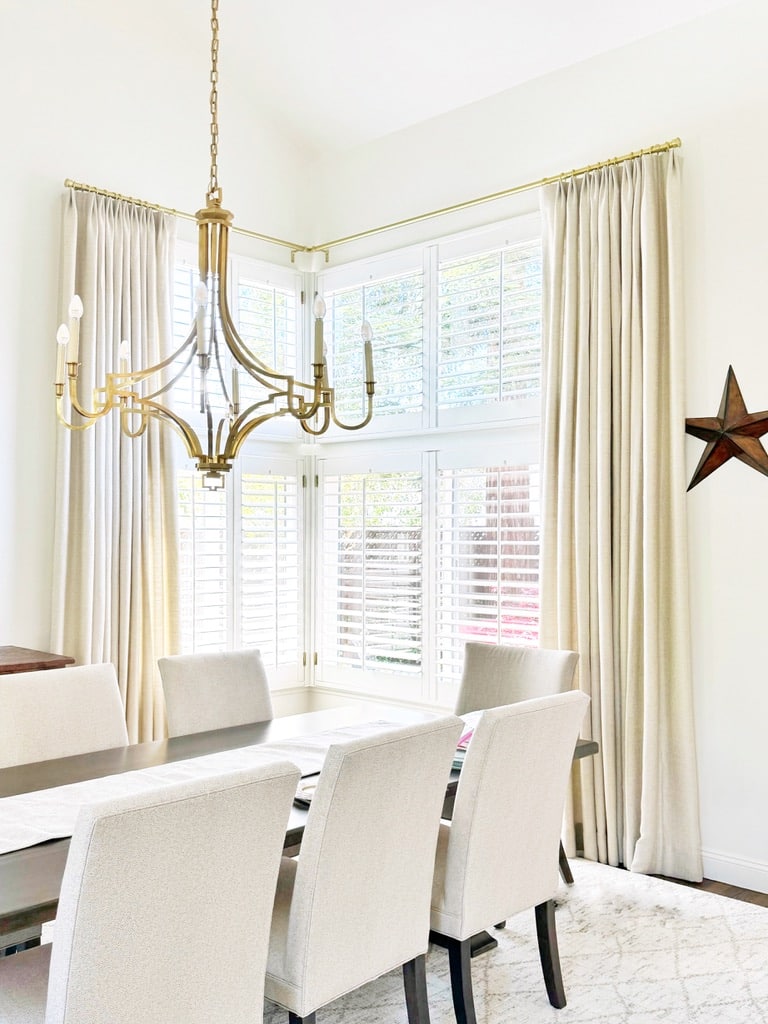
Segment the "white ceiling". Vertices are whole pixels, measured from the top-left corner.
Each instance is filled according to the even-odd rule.
[[[225,101],[223,71],[234,72],[239,83],[263,98],[291,134],[315,150],[332,150],[360,144],[506,90],[520,83],[628,43],[734,2],[725,0],[493,0],[220,0],[222,105]],[[185,17],[192,16],[188,0]]]
[[[228,90],[235,87],[248,104],[264,109],[299,144],[319,154],[359,145],[503,91],[521,83],[629,43],[738,1],[735,0],[466,0],[219,0],[220,48],[220,113],[226,108]],[[176,47],[182,60],[198,63],[202,55],[201,84],[208,82],[210,0],[133,0],[130,19],[126,21],[124,5],[95,0],[68,0],[90,19],[110,23],[113,30],[157,60],[166,50]]]

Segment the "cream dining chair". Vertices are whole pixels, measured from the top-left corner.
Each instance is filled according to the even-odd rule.
[[[76,824],[64,874],[53,942],[0,960],[0,1021],[4,1024],[175,1024],[211,1024],[259,1024],[262,1018],[264,978],[271,911],[285,830],[299,775],[296,766],[274,760],[246,770],[174,784],[84,807]]]
[[[558,955],[553,898],[558,886],[557,845],[573,751],[589,700],[581,691],[574,691],[489,709],[478,719],[459,778],[452,820],[441,822],[433,883],[431,919],[431,941],[448,948],[454,1007],[458,1024],[476,1024],[471,973],[471,938],[494,923],[534,906],[541,963],[550,1004],[560,1009],[566,1003]]]
[[[309,810],[299,857],[282,859],[273,916],[266,980],[266,997],[289,1011],[289,1023],[314,1022],[318,1008],[402,965],[409,1024],[428,1024],[425,965],[428,943],[430,895],[440,811],[462,722],[451,715],[412,726],[393,728],[372,737],[331,745]]]
[[[182,735],[273,719],[273,709],[268,681],[259,650],[254,649],[169,656],[158,658],[158,665],[165,697],[169,736]]]
[[[573,651],[468,642],[465,646],[463,672],[455,709],[455,714],[460,715],[546,695],[566,692],[572,689],[579,656]],[[573,878],[563,846],[559,839],[559,864],[561,876],[567,884],[573,884]]]
[[[0,676],[0,768],[46,760],[121,746],[129,744],[125,716],[114,666],[110,664],[94,664]]]
[[[126,745],[128,740],[125,716],[114,666],[108,663],[36,671],[0,676],[0,768],[63,757]],[[37,925],[6,936],[0,953],[31,947],[40,943],[41,928]]]

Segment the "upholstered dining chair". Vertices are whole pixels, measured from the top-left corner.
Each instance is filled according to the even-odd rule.
[[[454,713],[459,715],[571,690],[579,655],[573,651],[468,642],[465,646],[463,672]]]
[[[550,1004],[561,1009],[566,1003],[558,953],[553,899],[558,887],[557,845],[573,751],[589,700],[581,691],[571,691],[491,709],[482,713],[468,747],[459,780],[452,820],[441,822],[432,895],[431,940],[448,948],[454,1007],[458,1024],[476,1024],[471,975],[471,938],[493,924],[534,906],[541,963]]]
[[[125,716],[114,666],[107,663],[19,673],[0,677],[0,768],[58,758],[126,745],[128,740]],[[41,931],[39,925],[5,937],[3,945],[6,949],[27,948],[39,944]]]
[[[84,753],[126,745],[128,741],[125,717],[114,666],[110,664],[94,664],[14,674],[0,677],[0,768]]]
[[[0,677],[0,768],[84,753],[126,745],[128,741],[125,717],[115,670],[113,664],[94,664],[14,674]]]
[[[268,681],[259,650],[254,649],[169,656],[158,658],[158,665],[165,697],[169,737],[273,719],[273,709]]]
[[[555,693],[568,692],[572,687],[579,655],[572,651],[467,642],[465,646],[463,672],[455,709],[455,714],[460,715]],[[567,885],[574,883],[563,844],[559,840],[559,864],[561,876]]]
[[[430,895],[440,811],[462,722],[451,715],[416,725],[389,729],[373,737],[335,744],[329,749],[309,810],[299,857],[282,859],[272,923],[265,996],[289,1011],[289,1023],[314,1022],[318,1008],[402,965],[409,1024],[428,1024],[425,961],[428,944]]]
[[[81,810],[68,854],[52,943],[0,960],[0,1020],[5,1024],[143,1024],[150,1022],[197,1024],[259,1024],[263,1009],[263,991],[270,918],[286,825],[298,778],[298,769],[287,762],[271,761],[246,770],[174,784],[94,804]]]

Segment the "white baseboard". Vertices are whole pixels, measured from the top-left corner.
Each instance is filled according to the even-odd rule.
[[[702,850],[703,869],[704,877],[711,880],[718,881],[763,893],[768,893],[768,863],[753,861],[716,851]]]
[[[276,717],[295,714],[300,714],[313,709],[309,701],[308,688],[302,685],[298,686],[271,689],[271,695],[274,713]]]

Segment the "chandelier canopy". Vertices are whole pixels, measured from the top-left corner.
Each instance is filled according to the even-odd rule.
[[[195,294],[196,315],[184,343],[164,360],[145,369],[131,370],[128,341],[119,343],[117,372],[107,373],[105,385],[94,390],[93,408],[87,409],[80,399],[78,387],[80,321],[84,313],[82,300],[75,294],[69,306],[69,324],[61,324],[57,332],[58,352],[55,386],[58,418],[68,429],[83,430],[114,410],[119,413],[122,432],[133,438],[143,435],[151,418],[175,427],[208,488],[219,489],[246,439],[256,427],[282,416],[292,416],[310,435],[322,435],[332,423],[345,430],[357,430],[369,424],[373,414],[374,383],[371,327],[366,321],[361,326],[365,372],[365,414],[359,422],[348,424],[337,417],[334,388],[330,383],[323,334],[324,301],[318,295],[313,308],[315,324],[311,384],[269,367],[251,351],[238,334],[228,306],[228,243],[233,214],[222,207],[222,192],[218,182],[218,61],[219,41],[218,0],[211,0],[211,28],[210,105],[211,119],[210,174],[205,207],[196,213],[199,239],[199,282]],[[196,426],[167,403],[173,388],[184,380],[189,395],[189,375],[195,371],[201,413]],[[249,399],[241,404],[241,381],[256,383],[243,388]],[[224,401],[212,401],[211,380]],[[65,389],[71,411],[65,409]]]

